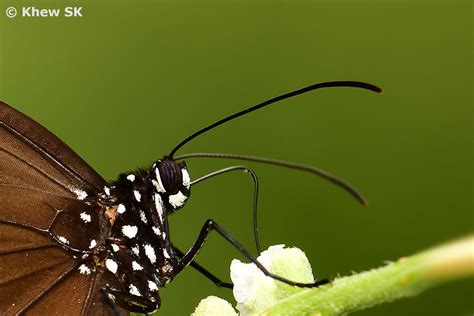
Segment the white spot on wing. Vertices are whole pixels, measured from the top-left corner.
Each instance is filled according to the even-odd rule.
[[[104,191],[107,196],[110,196],[110,188],[106,186],[104,186]]]
[[[139,212],[140,217],[141,221],[145,224],[149,224],[148,223],[145,212],[144,211],[140,209]]]
[[[183,186],[185,186],[188,190],[190,187],[190,182],[191,182],[189,174],[186,168],[181,169],[183,181]]]
[[[69,244],[68,238],[67,240],[66,238],[62,236],[58,236],[58,240],[62,242],[64,244]]]
[[[142,296],[138,289],[135,285],[131,284],[130,283],[129,289],[129,293],[136,296]]]
[[[126,210],[125,206],[123,204],[119,204],[117,208],[117,212],[120,214],[123,214]]]
[[[157,211],[160,218],[161,219],[163,219],[164,209],[164,207],[162,199],[160,195],[161,194],[155,193],[154,196],[155,203],[155,207]]]
[[[165,258],[170,259],[170,256],[165,247],[163,250],[163,254]]]
[[[139,271],[143,270],[143,267],[135,261],[133,261],[132,264],[132,269],[135,271]]]
[[[92,239],[89,246],[89,249],[93,249],[96,245],[97,244],[95,239]]]
[[[152,181],[155,186],[155,187],[157,191],[158,192],[162,193],[166,192],[166,191],[162,183],[162,182],[159,170],[158,168],[155,168],[155,171],[156,181]]]
[[[115,244],[111,244],[111,246],[114,252],[116,252],[120,250],[119,246]]]
[[[148,287],[150,290],[151,291],[157,291],[158,289],[157,284],[155,282],[148,280]]]
[[[144,246],[145,252],[146,255],[152,264],[154,264],[155,263],[157,258],[155,252],[154,248],[149,244],[145,244]]]
[[[78,269],[81,274],[85,274],[87,275],[91,274],[91,271],[89,267],[88,267],[84,264],[82,264]]]
[[[141,195],[139,191],[135,190],[133,192],[135,198],[139,203],[141,200]]]
[[[85,200],[83,199],[87,198],[88,194],[83,190],[78,188],[72,188],[72,191],[76,196],[79,200]]]
[[[135,237],[136,236],[138,232],[138,228],[137,226],[129,225],[126,225],[122,226],[122,232],[126,237],[130,238],[130,239]]]
[[[80,214],[80,218],[86,223],[90,223],[91,221],[91,216],[85,212],[83,212]]]
[[[108,259],[105,261],[106,267],[107,269],[115,275],[118,269],[118,264],[112,259]]]
[[[134,182],[135,180],[135,175],[131,174],[130,173],[127,177],[127,178],[130,182]]]
[[[169,202],[173,207],[174,208],[178,208],[184,205],[184,204],[187,199],[187,197],[181,193],[181,191],[178,192],[178,193],[169,196]]]

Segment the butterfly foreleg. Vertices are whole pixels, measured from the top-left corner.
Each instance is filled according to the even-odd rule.
[[[257,175],[252,169],[243,165],[237,165],[228,167],[212,172],[192,181],[191,185],[194,185],[200,182],[219,175],[233,171],[243,171],[246,173],[251,175],[254,184],[253,205],[252,213],[253,219],[253,226],[254,238],[256,246],[257,252],[259,255],[261,252],[260,242],[259,238],[258,225],[257,221],[258,219],[257,213],[259,189],[259,183]]]
[[[120,316],[125,315],[116,307],[120,307],[133,312],[146,314],[154,311],[159,308],[160,304],[160,300],[158,296],[157,298],[158,302],[151,301],[151,300],[139,295],[132,294],[123,290],[115,289],[108,287],[104,287],[100,290],[104,298],[104,299],[111,308],[115,316]]]
[[[230,243],[249,260],[257,266],[265,275],[274,279],[293,286],[309,288],[319,286],[328,282],[327,280],[317,281],[314,283],[303,283],[292,281],[278,275],[272,273],[265,268],[244,246],[229,233],[225,230],[222,227],[212,220],[207,220],[203,226],[198,237],[195,242],[185,255],[179,260],[177,267],[177,274],[181,271],[194,260],[197,255],[202,248],[210,232],[214,230],[219,233],[222,237]]]
[[[223,281],[205,268],[195,261],[193,260],[188,264],[202,274],[207,278],[210,280],[218,287],[228,288],[232,289],[234,284],[226,282]],[[184,254],[183,252],[173,245],[173,249],[179,258],[183,258]]]

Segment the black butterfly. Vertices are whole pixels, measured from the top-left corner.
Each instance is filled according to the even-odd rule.
[[[312,287],[326,282],[322,280],[311,284],[297,283],[270,273],[256,261],[255,257],[219,225],[210,219],[205,223],[196,241],[187,252],[182,252],[171,243],[167,217],[184,205],[189,197],[191,186],[216,175],[235,170],[247,170],[255,179],[254,212],[254,233],[258,251],[260,250],[256,225],[256,209],[258,185],[256,174],[246,166],[234,166],[217,171],[192,181],[184,163],[176,160],[195,157],[215,157],[247,160],[273,164],[302,170],[323,176],[341,186],[363,202],[363,197],[349,185],[324,171],[309,166],[257,157],[226,154],[192,154],[174,157],[178,149],[195,137],[221,124],[280,100],[319,88],[341,86],[357,87],[379,92],[379,88],[363,82],[341,81],[316,84],[272,99],[227,117],[191,135],[174,148],[169,155],[157,161],[148,169],[121,174],[116,181],[108,183],[71,149],[48,130],[20,112],[0,101],[0,315],[30,314],[61,315],[128,315],[130,311],[148,313],[160,308],[159,288],[168,283],[187,266],[191,265],[219,286],[232,288],[232,284],[223,282],[194,261],[209,232],[215,230],[268,275],[283,282],[300,287]]]

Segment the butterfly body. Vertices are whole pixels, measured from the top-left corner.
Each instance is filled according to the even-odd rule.
[[[121,174],[118,180],[104,187],[103,192],[91,199],[107,206],[101,210],[108,220],[110,227],[109,232],[102,245],[96,247],[97,251],[96,259],[84,264],[87,269],[105,268],[104,274],[112,274],[113,284],[104,284],[104,290],[111,301],[118,305],[133,311],[142,312],[150,312],[159,308],[160,303],[158,289],[171,281],[176,274],[178,261],[173,251],[171,243],[167,217],[174,211],[183,206],[189,196],[190,180],[185,164],[177,164],[173,161],[165,159],[153,164],[149,171],[138,170],[137,172]],[[176,179],[182,183],[176,183]]]

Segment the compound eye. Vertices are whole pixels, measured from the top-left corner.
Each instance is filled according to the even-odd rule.
[[[177,163],[173,160],[169,160],[165,158],[165,159],[154,164],[150,172],[152,182],[157,192],[160,193],[164,201],[167,201],[170,206],[175,210],[181,208],[189,197],[190,193],[191,180],[188,172],[185,163]]]
[[[174,161],[167,160],[163,160],[157,164],[154,170],[156,184],[154,183],[156,188],[158,192],[163,193],[173,194],[177,193],[182,182],[182,176],[181,171],[179,167]]]
[[[156,166],[154,166],[152,171],[151,173],[153,176],[152,182],[155,188],[158,193],[165,193],[166,191],[165,186],[163,183],[163,181],[158,167]]]
[[[156,189],[159,193],[163,193],[174,194],[180,191],[189,191],[191,182],[191,180],[185,164],[180,162],[179,164],[174,161],[166,159],[162,161],[159,161],[153,165],[153,169],[151,174],[154,175],[153,183]]]

